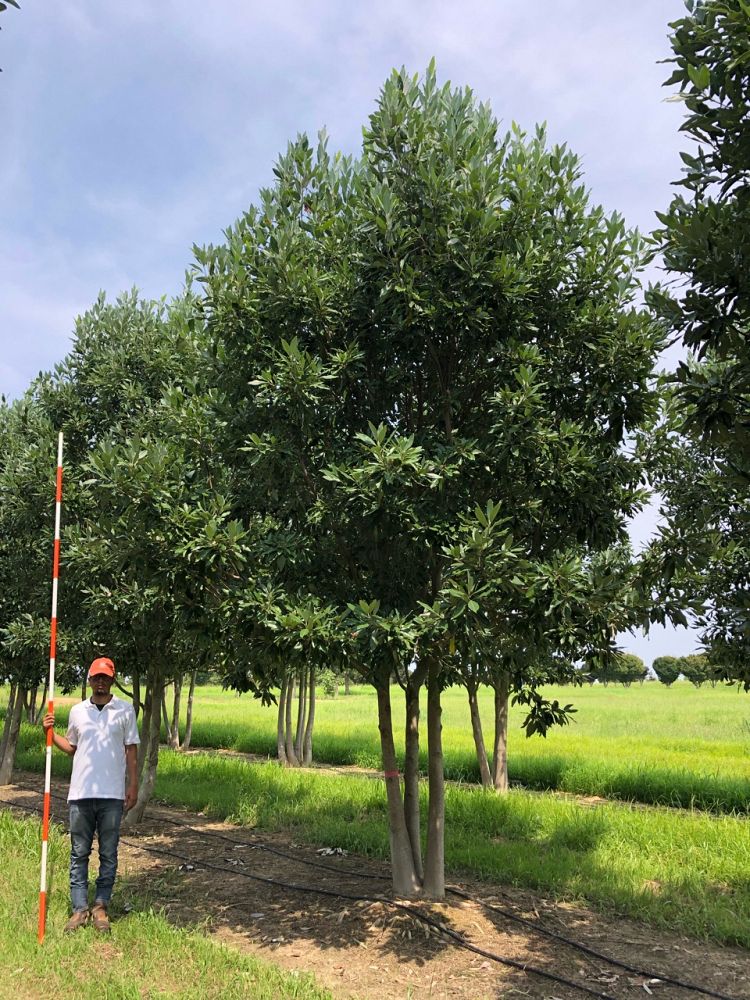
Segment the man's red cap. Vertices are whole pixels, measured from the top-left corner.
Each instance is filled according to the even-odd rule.
[[[112,678],[115,676],[115,669],[113,661],[106,657],[100,657],[93,660],[88,672],[89,677],[103,674]]]

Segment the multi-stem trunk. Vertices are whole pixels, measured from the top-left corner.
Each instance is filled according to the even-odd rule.
[[[14,683],[10,684],[9,697],[4,722],[2,737],[0,740],[0,762],[2,762],[7,744],[18,690],[18,686]]]
[[[303,756],[302,761],[305,767],[312,764],[313,749],[312,751],[312,742],[316,704],[315,675],[315,667],[310,665],[309,672],[308,711],[303,743]]]
[[[159,706],[164,700],[164,685],[160,679],[156,679],[149,685],[150,689],[152,711],[151,709],[146,744],[145,761],[140,779],[137,802],[124,821],[124,827],[132,829],[142,820],[146,807],[152,796],[155,784],[158,764],[160,732],[160,717]]]
[[[493,788],[493,783],[483,733],[477,693],[479,684],[473,679],[466,682],[472,730],[482,786],[486,788]]]
[[[24,692],[19,689],[17,693],[11,716],[4,753],[0,765],[0,785],[8,785],[11,781],[24,706]]]
[[[171,722],[168,734],[168,742],[171,749],[178,750],[180,745],[179,729],[181,694],[183,679],[181,673],[175,677],[174,684],[173,706]]]
[[[504,671],[494,682],[494,709],[495,733],[493,759],[492,779],[495,790],[500,793],[506,793],[509,787],[507,763],[508,715],[508,707],[510,687],[510,675]]]
[[[405,750],[404,773],[404,814],[410,841],[415,870],[420,880],[424,877],[422,859],[419,790],[419,748],[420,691],[426,672],[425,664],[419,663],[408,679],[405,691]]]
[[[428,748],[428,775],[429,789],[427,847],[425,860],[424,893],[429,898],[438,900],[444,898],[445,892],[444,863],[444,816],[445,808],[441,710],[441,681],[439,664],[433,660],[429,661],[427,684]]]
[[[351,694],[351,682],[349,674],[347,670],[344,674],[344,694],[347,696]]]
[[[286,703],[288,684],[288,680],[285,675],[281,681],[277,717],[277,757],[279,762],[283,767],[289,764],[286,753],[285,738]]]
[[[190,748],[192,736],[193,708],[197,673],[198,668],[196,666],[192,671],[191,676],[186,709],[186,716],[185,731],[181,747],[183,751]]]
[[[415,869],[410,840],[405,820],[393,735],[389,682],[387,675],[377,687],[378,709],[378,722],[387,801],[393,888],[396,895],[411,898],[417,897],[420,893],[421,887],[420,880]]]

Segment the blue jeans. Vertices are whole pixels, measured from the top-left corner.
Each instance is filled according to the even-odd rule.
[[[100,866],[96,886],[95,903],[110,904],[117,868],[117,850],[124,803],[120,799],[88,798],[69,801],[69,814],[71,845],[70,872],[71,903],[74,911],[88,909],[88,866],[95,831],[98,836]]]

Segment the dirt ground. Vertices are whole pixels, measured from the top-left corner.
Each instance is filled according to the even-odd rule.
[[[119,867],[134,895],[115,893],[113,942],[116,948],[117,923],[143,901],[162,909],[168,919],[182,926],[198,927],[232,948],[264,958],[286,969],[308,971],[339,1000],[419,1000],[487,1000],[500,997],[526,997],[535,1000],[571,1000],[587,995],[576,987],[546,979],[530,971],[531,966],[614,998],[683,998],[701,994],[654,980],[667,975],[741,1000],[750,1000],[750,953],[659,931],[629,920],[602,915],[583,906],[556,902],[531,892],[480,882],[465,882],[455,886],[473,899],[450,895],[445,903],[394,908],[389,901],[388,866],[351,855],[323,855],[282,835],[251,831],[155,803],[137,833],[123,834]],[[628,971],[577,951],[574,947],[482,906],[480,898],[507,912],[651,974]],[[14,785],[3,788],[0,798],[40,809],[42,783],[39,776],[17,772]],[[468,943],[529,968],[513,968],[471,952],[436,928],[415,919],[414,909],[454,932]],[[64,787],[56,787],[53,817],[65,823]],[[285,883],[285,888],[258,879]],[[346,899],[333,894],[369,899]]]

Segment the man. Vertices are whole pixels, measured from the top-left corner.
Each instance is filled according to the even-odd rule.
[[[90,921],[99,932],[110,932],[108,911],[117,869],[117,852],[122,815],[135,805],[137,797],[137,746],[140,742],[134,709],[131,704],[110,694],[116,673],[113,661],[105,656],[94,660],[89,668],[88,677],[92,692],[91,698],[76,705],[70,711],[66,737],[53,732],[53,744],[74,759],[68,797],[71,844],[70,879],[72,915],[64,929],[69,932],[84,926]],[[89,911],[88,888],[88,866],[95,831],[98,836],[100,865],[93,908]],[[45,731],[54,727],[54,714],[47,714],[42,721]]]

